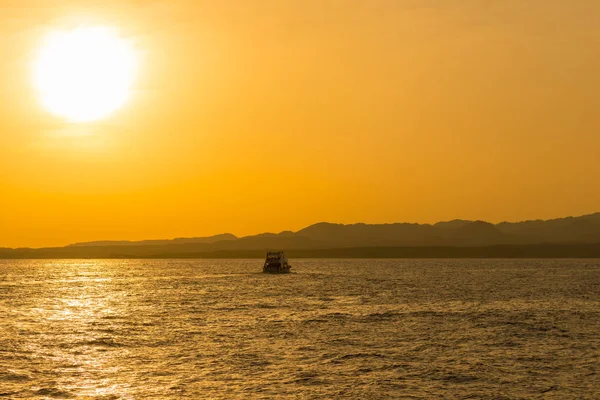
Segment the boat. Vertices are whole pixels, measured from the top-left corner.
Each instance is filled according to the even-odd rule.
[[[263,273],[279,274],[282,273],[289,273],[291,268],[285,255],[283,251],[269,251],[267,253],[265,262],[263,268]]]

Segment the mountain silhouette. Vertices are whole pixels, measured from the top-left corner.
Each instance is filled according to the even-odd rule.
[[[296,232],[267,233],[239,238],[231,234],[192,238],[179,238],[170,240],[118,241],[98,241],[73,244],[65,247],[36,249],[0,249],[0,258],[68,258],[89,257],[94,258],[109,257],[204,257],[209,255],[220,256],[255,256],[269,249],[285,249],[309,256],[324,256],[328,254],[342,257],[349,254],[369,256],[380,254],[403,256],[499,256],[542,256],[546,254],[557,257],[563,253],[577,258],[578,254],[593,256],[600,247],[600,213],[577,217],[492,224],[484,221],[455,220],[433,224],[400,223],[384,224],[369,224],[359,223],[347,225],[323,222],[309,226]]]
[[[221,241],[236,240],[237,238],[235,235],[227,233],[228,234],[221,234],[208,237],[184,238],[178,238],[170,240],[154,240],[132,241],[99,241],[75,243],[66,247],[85,247],[108,246],[134,246],[138,245],[141,246],[158,245],[177,244],[200,243],[215,243]]]

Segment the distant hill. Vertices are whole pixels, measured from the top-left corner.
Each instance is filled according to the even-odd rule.
[[[481,221],[458,220],[428,224],[395,223],[389,224],[350,224],[318,223],[295,232],[267,233],[239,238],[231,234],[194,238],[181,238],[170,240],[120,241],[100,241],[75,244],[59,248],[29,249],[0,249],[0,258],[83,258],[148,257],[206,257],[245,256],[261,254],[267,249],[284,249],[293,254],[308,256],[333,256],[337,257],[382,254],[401,256],[439,257],[502,256],[510,257],[525,256],[547,256],[595,257],[600,247],[600,213],[542,221],[504,222],[497,224]]]
[[[200,243],[215,243],[220,241],[237,240],[236,236],[232,234],[220,234],[208,237],[186,238],[178,238],[170,240],[154,240],[132,241],[102,241],[84,242],[72,244],[66,247],[87,247],[110,246],[139,246],[162,245],[177,244]]]
[[[600,213],[577,217],[572,217],[543,221],[504,222],[497,224],[481,221],[456,220],[447,222],[440,222],[433,225],[400,223],[392,224],[358,224],[346,225],[326,223],[319,223],[300,230],[295,235],[309,238],[331,246],[414,246],[476,246],[514,244],[556,243],[589,243],[600,242]]]

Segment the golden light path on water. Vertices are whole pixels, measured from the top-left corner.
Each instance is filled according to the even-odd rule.
[[[107,398],[126,398],[127,385],[115,383],[110,377],[98,378],[98,371],[105,373],[116,370],[111,364],[115,357],[109,351],[96,351],[95,346],[110,346],[112,342],[105,334],[114,333],[111,328],[95,330],[94,327],[103,325],[102,321],[116,316],[118,312],[122,312],[114,302],[125,303],[118,301],[121,295],[111,294],[112,277],[106,277],[108,271],[99,262],[69,262],[60,261],[47,263],[43,266],[63,276],[55,280],[56,285],[47,296],[43,307],[34,309],[39,321],[45,321],[49,327],[48,331],[40,334],[50,336],[53,332],[60,332],[59,351],[47,355],[56,364],[61,365],[61,374],[57,376],[56,387],[46,388],[40,387],[36,393],[55,397],[59,397],[73,393],[83,396]],[[44,354],[45,342],[33,351]],[[61,379],[65,375],[78,375],[79,379]]]
[[[593,398],[600,383],[600,261],[594,260],[292,260],[294,273],[284,276],[262,275],[260,260],[100,260],[96,261],[0,260],[0,396],[11,398],[79,398],[88,399],[223,398],[463,398],[475,395],[485,398]]]

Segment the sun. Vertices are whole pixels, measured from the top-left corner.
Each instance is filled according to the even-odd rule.
[[[137,61],[133,48],[126,39],[119,37],[114,30],[106,27],[83,27],[67,31],[57,31],[47,35],[40,49],[34,67],[34,82],[39,94],[41,103],[49,112],[73,122],[87,122],[99,120],[107,117],[124,105],[129,97],[134,80]]]

